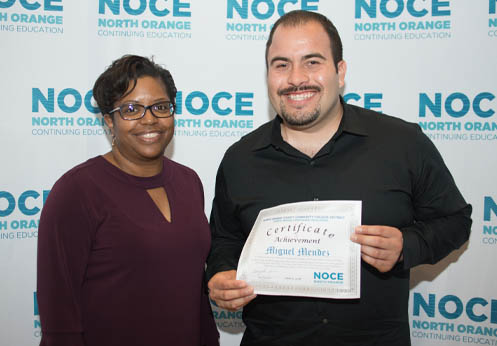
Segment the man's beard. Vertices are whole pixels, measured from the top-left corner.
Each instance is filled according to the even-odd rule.
[[[313,123],[320,115],[321,111],[319,102],[314,110],[306,112],[302,110],[297,110],[292,113],[288,112],[282,98],[280,104],[281,116],[285,121],[288,125],[298,127],[304,127]],[[314,90],[319,92],[321,89],[316,86],[305,86],[298,88],[289,88],[282,90],[278,92],[279,95],[284,97],[284,94],[292,92],[310,90]]]
[[[298,127],[304,127],[308,125],[313,123],[319,116],[321,111],[319,103],[315,109],[307,112],[298,110],[293,112],[294,113],[287,112],[286,108],[282,100],[280,104],[281,113],[280,115],[285,121],[288,125]]]

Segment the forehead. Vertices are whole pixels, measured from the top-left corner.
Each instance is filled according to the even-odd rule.
[[[130,81],[127,92],[131,94],[138,92],[146,91],[147,92],[151,92],[166,93],[166,89],[162,82],[159,78],[150,76],[144,76],[137,78],[135,87],[134,82]],[[132,87],[134,89],[131,91]]]
[[[154,88],[164,88],[164,86],[160,78],[146,75],[137,78],[137,86],[140,85],[141,87]]]
[[[304,24],[300,24],[295,26],[291,25],[286,26],[282,25],[278,26],[274,33],[272,43],[268,50],[268,61],[269,61],[276,56],[288,57],[302,55],[306,55],[310,53],[319,53],[327,58],[332,56],[330,40],[326,32],[320,23],[313,21],[311,21]]]
[[[133,101],[146,103],[154,101],[159,99],[168,98],[168,94],[166,88],[160,79],[155,77],[147,76],[144,76],[137,78],[135,87],[133,81],[131,81],[125,94],[118,99],[115,104],[118,104],[124,102],[131,102]]]

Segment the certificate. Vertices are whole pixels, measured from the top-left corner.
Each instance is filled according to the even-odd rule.
[[[301,296],[329,298],[351,299],[360,297],[360,245],[352,242],[350,236],[361,223],[362,201],[313,201],[287,204],[261,210],[242,250],[237,269],[237,279],[245,281],[254,288],[255,294]]]

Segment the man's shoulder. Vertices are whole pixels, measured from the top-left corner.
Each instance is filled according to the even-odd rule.
[[[352,118],[363,126],[367,130],[370,135],[387,133],[391,135],[397,134],[403,136],[409,135],[414,136],[421,134],[421,129],[417,123],[410,122],[396,116],[392,116],[384,113],[380,113],[376,111],[367,109],[353,105],[347,105],[346,107],[348,114],[350,114]]]
[[[270,144],[272,128],[274,120],[270,120],[249,133],[242,137],[236,142],[231,145],[227,150],[225,154],[225,158],[230,157],[240,157],[240,155],[246,154],[252,152],[257,149],[265,145],[265,143]]]

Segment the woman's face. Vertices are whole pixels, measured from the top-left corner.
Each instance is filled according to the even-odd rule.
[[[115,137],[114,150],[118,150],[121,155],[127,160],[135,164],[147,163],[162,157],[167,146],[172,138],[174,130],[174,117],[162,118],[157,118],[153,116],[150,109],[147,109],[144,116],[140,119],[136,120],[125,120],[121,118],[118,111],[113,114],[113,119],[108,114],[104,118],[107,124]],[[124,104],[131,103],[135,103],[147,106],[154,104],[161,101],[171,101],[168,96],[165,87],[159,79],[147,76],[138,79],[134,90],[126,96],[114,104],[116,108]]]

